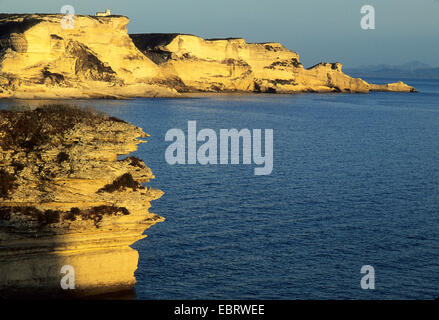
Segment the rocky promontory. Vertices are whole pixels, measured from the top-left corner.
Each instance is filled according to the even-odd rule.
[[[301,63],[298,54],[277,43],[249,43],[239,38],[205,40],[197,36],[180,34],[128,34],[126,26],[130,22],[127,17],[114,15],[102,17],[83,15],[74,15],[74,29],[64,28],[61,22],[65,15],[59,14],[0,14],[0,98],[112,98],[178,96],[183,92],[256,92],[279,93],[316,92],[347,92],[392,91],[411,92],[416,90],[402,82],[386,85],[375,85],[358,78],[352,78],[342,72],[342,65],[338,63],[321,63],[306,69]]]
[[[197,92],[231,92],[235,91],[250,92],[281,93],[320,92],[338,92],[367,93],[371,91],[395,91],[410,92],[416,90],[400,82],[387,85],[376,85],[370,84],[358,78],[351,78],[342,72],[342,65],[338,63],[321,63],[306,69],[300,61],[298,54],[286,48],[279,43],[247,43],[244,39],[238,38],[205,40],[197,36],[178,34],[131,34],[132,41],[146,56],[159,65],[166,75],[168,79],[172,79],[179,91]]]
[[[151,201],[160,197],[163,191],[141,185],[154,177],[150,169],[139,159],[134,157],[118,158],[135,150],[147,135],[141,129],[119,119],[80,109],[60,106],[54,106],[25,111],[0,111],[0,296],[53,296],[57,297],[93,295],[123,290],[133,287],[135,283],[134,272],[137,268],[138,254],[130,245],[146,236],[142,232],[163,218],[148,211]],[[74,269],[74,289],[64,290],[60,284],[64,265]]]

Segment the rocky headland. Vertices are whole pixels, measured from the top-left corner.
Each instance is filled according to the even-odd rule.
[[[157,189],[145,187],[140,183],[147,182],[154,177],[150,169],[139,159],[134,157],[118,158],[135,150],[147,135],[141,129],[119,119],[102,115],[93,111],[61,106],[52,106],[29,111],[0,111],[0,297],[62,297],[95,295],[132,288],[135,283],[134,272],[137,268],[138,252],[129,246],[145,236],[142,232],[164,218],[148,211],[151,201],[159,198],[164,193]],[[65,290],[60,286],[63,265],[74,267],[75,289]]]
[[[338,63],[321,63],[306,69],[301,63],[298,54],[277,43],[248,43],[242,38],[205,40],[197,36],[180,34],[129,34],[126,27],[130,20],[124,16],[111,16],[101,17],[82,15],[74,16],[74,29],[63,29],[61,22],[63,14],[0,14],[0,98],[21,98],[26,99],[164,97],[180,96],[183,92],[238,92],[287,93],[310,92],[336,92],[367,93],[371,91],[387,91],[412,92],[416,89],[401,82],[385,85],[370,84],[359,78],[352,78],[342,72],[342,65]]]

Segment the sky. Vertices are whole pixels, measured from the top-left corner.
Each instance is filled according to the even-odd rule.
[[[62,6],[67,4],[74,6],[76,14],[90,14],[110,8],[113,14],[126,15],[131,19],[127,30],[131,33],[185,33],[197,35],[206,38],[241,37],[250,42],[279,42],[288,48],[299,53],[302,63],[307,67],[323,61],[343,63],[344,67],[383,64],[401,64],[416,60],[439,68],[439,0],[255,0],[162,0],[158,1],[138,0],[64,0],[60,1],[54,0],[23,1],[19,0],[0,0],[0,13],[59,13]],[[362,30],[360,23],[362,18],[361,9],[365,5],[372,5],[375,9],[375,30]]]

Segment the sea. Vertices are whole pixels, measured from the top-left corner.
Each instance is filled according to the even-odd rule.
[[[156,176],[148,185],[166,192],[161,199],[152,202],[151,211],[167,219],[145,231],[147,237],[131,246],[139,252],[135,299],[436,299],[439,295],[439,80],[398,79],[418,88],[418,93],[324,94],[264,95],[208,95],[182,99],[146,98],[131,100],[80,100],[67,102],[81,106],[94,108],[142,127],[151,136],[132,154],[144,160]],[[168,130],[175,128],[187,133],[188,121],[196,121],[198,131],[207,128],[219,133],[221,129],[273,129],[273,169],[270,175],[254,175],[255,164],[169,164],[164,155],[172,142],[164,140]],[[0,109],[32,102],[2,100]],[[396,79],[364,79],[374,83],[389,83]]]

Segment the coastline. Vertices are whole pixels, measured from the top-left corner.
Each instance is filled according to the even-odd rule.
[[[61,23],[64,16],[60,14],[1,14],[0,19],[0,98],[39,99],[125,99],[139,97],[178,97],[187,93],[197,95],[201,92],[229,94],[234,93],[262,93],[291,94],[312,92],[319,93],[367,93],[371,91],[402,92],[415,92],[416,89],[402,82],[380,85],[371,84],[359,78],[353,78],[343,72],[341,63],[320,62],[306,69],[301,63],[299,54],[276,42],[250,43],[241,38],[207,39],[187,34],[155,34],[151,33],[128,34],[127,27],[130,19],[124,16],[110,16],[100,17],[84,15],[76,15],[74,29],[63,29]]]

